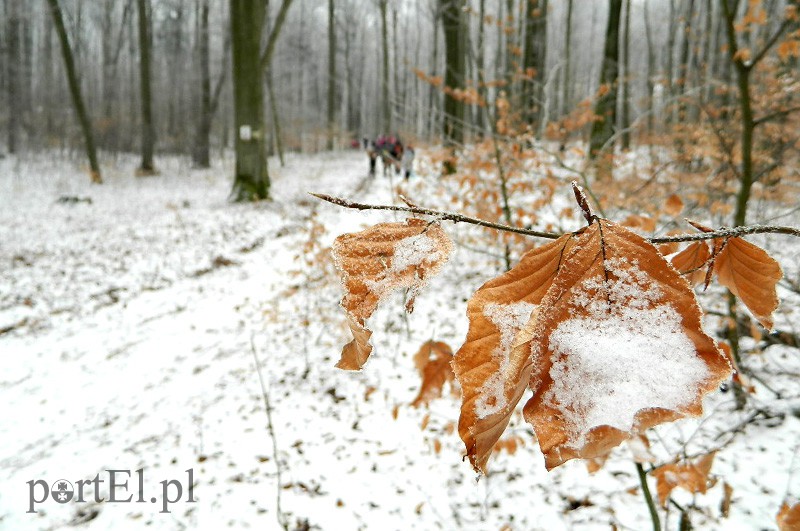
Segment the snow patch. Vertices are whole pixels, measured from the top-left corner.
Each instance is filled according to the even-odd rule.
[[[500,334],[499,346],[492,353],[493,359],[498,362],[499,370],[494,372],[484,383],[479,392],[479,396],[475,404],[475,413],[480,418],[484,418],[496,413],[508,405],[508,400],[505,394],[505,387],[504,383],[507,379],[507,372],[510,366],[510,355],[514,339],[519,331],[526,325],[537,305],[523,301],[507,304],[490,303],[484,306],[483,313],[497,328]]]
[[[627,432],[633,430],[635,414],[643,409],[657,407],[680,411],[695,399],[699,387],[710,375],[708,368],[696,354],[695,346],[682,327],[680,314],[668,302],[662,301],[663,291],[651,283],[635,262],[626,266],[623,260],[607,260],[608,280],[602,277],[587,279],[570,301],[577,315],[559,324],[549,337],[552,365],[550,371],[553,384],[544,397],[545,403],[564,413],[572,446],[579,448],[584,445],[587,432],[594,427],[605,425]]]

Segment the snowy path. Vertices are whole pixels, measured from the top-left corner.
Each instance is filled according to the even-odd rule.
[[[625,492],[637,485],[634,468],[625,458],[590,477],[581,463],[571,463],[548,475],[524,425],[515,418],[516,433],[529,442],[515,456],[498,455],[491,466],[496,472],[477,484],[468,466],[461,462],[462,446],[453,428],[459,411],[456,399],[441,399],[428,411],[409,408],[419,382],[409,358],[423,341],[435,336],[456,346],[465,333],[464,301],[485,277],[465,272],[481,260],[461,249],[409,318],[401,317],[399,303],[376,314],[376,354],[363,373],[346,373],[333,368],[346,333],[337,305],[340,292],[321,261],[306,263],[312,216],[329,230],[318,237],[327,246],[335,235],[390,216],[339,211],[310,199],[307,190],[350,196],[365,174],[366,162],[359,152],[289,159],[287,167],[275,171],[275,202],[255,205],[226,204],[228,167],[201,172],[166,163],[159,178],[133,179],[130,164],[101,187],[89,187],[83,174],[42,163],[16,167],[10,159],[0,162],[0,324],[12,329],[0,336],[0,529],[277,529],[277,497],[293,528],[340,529],[569,529],[639,529],[647,525],[647,513],[638,494]],[[144,503],[40,503],[30,515],[28,482],[103,478],[98,495],[109,498],[108,469],[135,470],[144,468]],[[769,526],[783,486],[776,485],[769,498],[726,524],[726,529],[752,529],[754,524]],[[258,351],[273,410],[282,485],[276,488],[276,466],[250,340]],[[161,480],[185,481],[192,468],[196,502],[178,501],[162,514]],[[388,181],[377,179],[363,195],[370,201],[389,201]],[[790,461],[792,446],[776,448],[769,459]],[[92,203],[57,204],[60,196],[91,197]],[[757,478],[766,462],[756,461],[741,483]],[[789,417],[782,437],[797,436],[798,421]],[[701,502],[712,509],[719,503],[719,486]],[[765,487],[756,483],[742,486],[742,496]],[[137,497],[134,474],[128,490]],[[735,467],[736,453],[722,467]],[[91,500],[95,489],[88,485],[85,498]]]

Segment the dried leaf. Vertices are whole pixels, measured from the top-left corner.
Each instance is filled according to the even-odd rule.
[[[475,470],[485,471],[485,466],[495,444],[508,424],[510,417],[526,388],[531,367],[527,352],[512,356],[514,339],[544,296],[561,266],[564,255],[571,246],[572,236],[566,235],[550,243],[532,250],[524,255],[516,266],[502,275],[487,282],[477,290],[466,306],[470,324],[465,342],[455,355],[453,366],[456,377],[462,388],[462,403],[459,424],[459,433],[466,446],[467,454]]]
[[[584,460],[587,470],[590,474],[594,474],[603,468],[608,459],[610,452],[605,454]]]
[[[714,271],[720,284],[725,286],[744,303],[759,322],[770,331],[773,326],[772,314],[778,306],[778,300],[776,290],[776,285],[783,275],[779,264],[762,249],[740,238],[729,238],[726,244],[715,259]]]
[[[668,215],[673,216],[678,216],[682,212],[684,208],[684,204],[680,197],[675,194],[671,194],[667,199],[664,205],[664,210]]]
[[[411,218],[402,223],[381,223],[358,233],[344,234],[335,239],[332,250],[336,267],[340,273],[345,291],[341,304],[348,314],[348,322],[355,338],[344,347],[337,367],[348,370],[359,370],[371,354],[372,346],[369,342],[371,331],[366,328],[366,319],[370,317],[380,302],[394,290],[404,288],[410,290],[407,308],[411,312],[414,298],[424,285],[428,277],[436,273],[447,260],[452,250],[452,244],[440,226],[419,219]]]
[[[688,462],[679,464],[675,463],[661,466],[652,471],[652,475],[656,478],[656,488],[660,504],[665,508],[671,491],[678,487],[682,488],[692,493],[705,493],[709,485],[709,476],[715,452],[704,455],[694,463]]]
[[[650,217],[633,214],[624,219],[620,224],[627,227],[639,229],[643,232],[648,233],[654,232],[656,228],[656,220]]]
[[[451,364],[453,358],[452,349],[444,342],[426,341],[414,357],[415,363],[422,379],[420,391],[411,405],[415,407],[422,405],[428,405],[433,399],[441,397],[444,384],[454,380],[454,375]]]
[[[723,482],[723,497],[720,503],[720,510],[721,514],[724,518],[728,518],[730,514],[730,509],[732,501],[733,492],[733,488],[727,482]]]
[[[702,412],[702,395],[716,389],[730,372],[730,367],[714,341],[701,330],[701,313],[695,297],[688,284],[645,239],[607,220],[600,220],[588,227],[577,239],[531,321],[531,342],[517,345],[511,359],[529,359],[533,366],[530,382],[534,395],[524,407],[525,417],[534,427],[548,470],[573,458],[590,458],[604,454],[624,440],[654,425]]]
[[[671,263],[676,270],[686,277],[691,285],[695,286],[704,281],[706,275],[704,269],[711,257],[711,252],[707,242],[703,241],[696,241],[688,245],[684,250],[672,257]]]
[[[780,531],[800,531],[800,502],[794,501],[793,503],[787,500],[782,505],[776,519],[777,524]]]

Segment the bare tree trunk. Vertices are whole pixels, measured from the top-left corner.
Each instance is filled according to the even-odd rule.
[[[208,168],[210,164],[210,141],[211,117],[211,88],[210,67],[209,4],[208,0],[202,0],[199,16],[199,33],[197,37],[200,81],[199,115],[198,119],[193,160],[195,165],[202,168]]]
[[[466,51],[462,34],[464,26],[462,19],[463,0],[439,0],[442,15],[443,29],[445,39],[446,69],[444,84],[447,89],[463,88],[465,80],[466,58]],[[444,100],[444,125],[443,130],[445,143],[452,146],[462,144],[464,139],[465,104],[446,92]]]
[[[533,130],[539,131],[539,123],[543,116],[544,94],[546,67],[547,21],[548,0],[523,0],[525,7],[525,34],[523,58],[523,67],[526,75],[522,98],[523,115],[526,122],[531,125]],[[533,73],[532,79],[527,78]]]
[[[381,20],[382,63],[382,82],[381,86],[382,92],[381,101],[382,99],[383,120],[382,127],[384,132],[389,133],[392,131],[392,119],[389,80],[389,65],[388,42],[387,11],[387,0],[379,0],[379,5]]]
[[[566,25],[564,36],[564,43],[565,55],[563,71],[563,87],[561,115],[564,116],[568,114],[572,106],[572,93],[571,86],[572,82],[571,75],[572,66],[571,61],[571,42],[572,22],[573,0],[568,0],[567,6]]]
[[[235,177],[231,196],[236,201],[269,199],[270,181],[264,143],[262,78],[260,64],[260,47],[265,9],[265,0],[230,0],[231,36],[232,40],[235,125],[235,144],[236,160]]]
[[[626,150],[630,148],[631,140],[631,133],[630,128],[631,124],[630,115],[630,85],[632,77],[630,67],[630,17],[632,5],[631,0],[626,0],[625,7],[624,34],[623,46],[624,64],[623,63],[624,76],[622,80],[622,97],[621,120],[622,135],[621,138],[622,148]]]
[[[433,43],[431,59],[431,68],[429,74],[432,77],[436,76],[439,51],[438,49],[439,37],[439,25],[440,11],[438,5],[439,0],[435,0],[436,4],[433,15]],[[434,133],[436,121],[437,111],[439,107],[439,92],[435,86],[431,84],[429,88],[429,122],[428,133],[431,138],[434,134],[438,135],[438,132]]]
[[[272,119],[273,136],[274,142],[274,147],[277,153],[281,167],[285,166],[282,131],[279,112],[275,95],[272,72],[272,68],[268,68],[266,74],[266,79],[270,108],[270,112]]]
[[[328,151],[334,149],[334,137],[336,126],[336,48],[335,19],[334,0],[328,0],[328,17],[329,21],[328,34],[328,83],[327,106],[327,131],[328,133],[327,146]]]
[[[20,48],[19,44],[20,36],[20,30],[19,7],[15,0],[11,0],[10,5],[6,3],[7,13],[6,29],[8,33],[7,40],[6,69],[6,81],[8,113],[7,136],[7,148],[10,153],[16,153],[18,149],[18,133],[21,109],[19,93],[19,82]]]
[[[155,140],[155,131],[152,118],[150,51],[150,43],[148,27],[148,0],[137,0],[138,18],[138,36],[140,60],[140,88],[142,123],[141,151],[142,159],[139,170],[141,174],[146,175],[153,174],[154,170],[153,156]]]
[[[476,51],[476,64],[477,74],[476,79],[480,80],[485,78],[485,52],[484,48],[485,44],[485,0],[479,0],[478,33]],[[476,117],[476,126],[479,133],[482,137],[486,126],[484,119],[484,112],[478,107]]]
[[[610,178],[612,169],[613,146],[605,146],[613,137],[616,118],[619,47],[619,31],[622,0],[609,0],[609,12],[600,82],[603,91],[596,102],[594,111],[598,118],[593,124],[590,139],[590,156],[593,160],[597,159],[602,148],[607,147],[609,151],[603,155],[602,159],[598,165],[598,178]]]
[[[647,118],[648,130],[648,135],[653,135],[655,126],[654,91],[655,88],[654,83],[655,55],[651,27],[649,17],[648,3],[645,1],[643,15],[644,19],[646,43],[647,47],[647,78],[648,100],[650,104],[650,111]]]
[[[74,107],[84,135],[86,150],[91,172],[90,176],[92,183],[102,184],[102,178],[97,156],[90,119],[85,107],[68,37],[64,23],[62,13],[57,0],[48,0],[56,31],[60,39],[64,63]]]

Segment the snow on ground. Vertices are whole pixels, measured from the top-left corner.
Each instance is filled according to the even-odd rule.
[[[618,448],[604,469],[593,475],[577,460],[547,473],[528,426],[515,417],[509,430],[526,442],[515,455],[497,454],[490,463],[492,473],[479,481],[462,458],[463,448],[453,427],[458,418],[458,398],[447,396],[420,410],[409,407],[420,385],[410,356],[428,339],[444,340],[456,348],[466,333],[465,300],[483,282],[501,270],[497,259],[459,244],[444,272],[419,296],[414,314],[403,316],[401,296],[394,297],[373,317],[375,352],[363,372],[349,373],[333,368],[347,336],[338,283],[324,259],[305,261],[309,249],[328,246],[336,235],[397,217],[391,213],[345,211],[312,199],[307,190],[384,203],[392,201],[388,178],[365,182],[366,160],[360,152],[291,157],[283,169],[274,164],[274,202],[243,205],[228,204],[230,162],[199,172],[177,159],[162,160],[160,177],[134,178],[135,160],[121,157],[106,174],[107,184],[93,187],[73,163],[60,159],[0,160],[0,431],[0,529],[279,529],[278,505],[292,529],[645,529],[651,527],[628,449]],[[693,517],[697,529],[774,529],[774,517],[785,494],[800,494],[797,403],[799,366],[797,349],[773,346],[754,362],[766,374],[777,369],[794,377],[772,376],[781,398],[759,388],[759,403],[767,413],[747,424],[748,413],[732,413],[730,392],[712,397],[705,420],[690,420],[658,429],[654,452],[670,456],[685,444],[689,453],[723,445],[712,470],[734,488],[731,517],[721,519],[722,479],[704,495],[675,494],[679,503],[699,506]],[[43,482],[90,480],[96,476],[105,482],[85,485],[85,503],[42,501],[30,512],[30,481],[39,500],[44,494]],[[435,178],[426,175],[409,187],[416,201],[438,202]],[[109,470],[130,470],[130,478],[118,472],[117,499],[135,495],[130,503],[95,503],[94,495],[109,499]],[[272,438],[253,352],[259,361],[272,413]],[[459,242],[476,233],[470,227],[444,226]],[[164,506],[163,485],[170,500],[177,498],[176,482],[183,484],[183,499]],[[318,222],[327,230],[309,244],[309,232]],[[143,469],[143,502],[139,502],[137,469]],[[675,529],[679,518],[673,508],[668,524]],[[194,502],[187,502],[191,468]],[[61,197],[92,200],[60,202]]]

